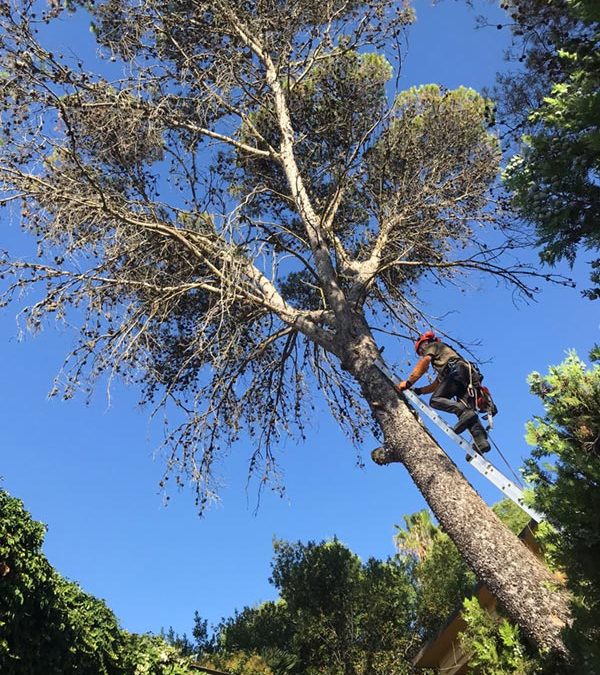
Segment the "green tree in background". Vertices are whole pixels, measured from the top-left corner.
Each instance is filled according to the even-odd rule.
[[[226,652],[216,653],[208,657],[201,659],[200,663],[205,667],[215,669],[231,675],[278,675],[268,664],[266,659],[259,655],[240,650],[230,654]],[[282,671],[279,672],[283,675]]]
[[[172,647],[159,637],[147,635],[134,635],[120,629],[116,618],[103,601],[83,592],[78,585],[62,578],[51,566],[41,551],[46,526],[31,519],[21,502],[0,488],[0,672],[4,675],[63,675],[67,673],[81,673],[85,675],[185,675],[191,672],[187,667],[187,661]]]
[[[434,634],[476,589],[476,579],[447,535],[433,522],[429,513],[424,510],[404,517],[405,524],[394,536],[399,553],[394,561],[369,560],[366,564],[338,541],[302,544],[276,542],[272,579],[280,593],[280,599],[251,608],[247,607],[218,626],[218,650],[257,654],[263,656],[276,675],[312,673],[368,675],[411,672],[411,657]],[[541,666],[521,637],[517,627],[504,618],[487,617],[484,610],[475,610],[476,599],[467,605],[468,649],[481,655],[490,651],[486,667],[495,665],[503,675],[511,663],[523,665],[528,673]],[[508,527],[519,534],[529,521],[529,516],[508,500],[501,500],[492,508]]]
[[[281,668],[282,664],[295,666],[299,659],[293,651],[292,641],[294,636],[295,627],[285,601],[279,600],[265,602],[256,607],[246,607],[221,623],[218,629],[218,639],[215,641],[219,648],[228,651],[240,649],[261,654],[268,652],[267,660],[272,666]]]
[[[576,621],[569,637],[574,644],[573,653],[579,657],[579,673],[600,672],[600,535],[600,369],[598,364],[589,367],[572,351],[561,365],[550,367],[547,375],[533,373],[529,380],[531,391],[539,397],[544,407],[544,414],[528,424],[527,440],[533,446],[532,457],[526,464],[526,476],[534,487],[536,508],[545,515],[553,529],[548,532],[547,537],[553,564],[566,573],[568,587],[574,592]]]
[[[416,628],[423,638],[431,637],[460,605],[463,599],[472,592],[476,582],[474,574],[469,570],[452,541],[441,529],[432,522],[428,511],[422,510],[413,515],[404,517],[405,527],[400,529],[395,538],[400,557],[408,564],[417,595]]]
[[[221,626],[219,643],[226,650],[247,650],[261,653],[277,672],[290,672],[298,675],[324,673],[331,675],[402,675],[410,671],[410,657],[419,641],[413,628],[415,595],[407,568],[394,560],[380,561],[372,559],[364,563],[344,545],[335,540],[327,542],[303,544],[276,542],[271,581],[281,593],[279,601],[266,603],[254,609],[246,608]],[[268,654],[269,647],[277,649]]]
[[[577,252],[582,249],[600,250],[600,6],[596,0],[521,0],[505,3],[514,20],[514,29],[523,37],[519,40],[529,73],[524,86],[523,75],[506,78],[500,90],[505,108],[512,106],[514,112],[510,117],[515,129],[523,134],[521,152],[510,161],[505,173],[506,186],[513,192],[513,205],[521,216],[535,225],[542,249],[542,259],[551,264],[563,258],[573,264]],[[600,257],[592,262],[592,287],[584,293],[592,299],[600,298]],[[518,101],[530,113],[525,120],[518,108]]]
[[[103,602],[85,594],[75,585],[59,577],[41,552],[45,531],[44,525],[31,519],[20,501],[9,496],[3,489],[0,493],[0,559],[4,572],[0,585],[0,670],[4,673],[60,673],[71,670],[92,673],[114,672],[120,640],[119,629],[116,620]]]
[[[21,502],[1,490],[0,553],[0,670],[8,675],[53,675],[68,672],[114,675],[190,675],[195,664],[237,675],[404,675],[414,672],[410,661],[423,642],[431,636],[474,589],[475,581],[453,544],[424,510],[405,518],[405,527],[397,533],[398,557],[384,561],[371,559],[364,563],[338,540],[309,544],[276,542],[271,581],[281,594],[277,600],[237,612],[211,632],[197,613],[193,633],[195,644],[169,630],[164,636],[131,634],[119,628],[117,620],[103,602],[88,595],[54,571],[40,551],[46,528],[29,517]],[[473,654],[472,672],[504,675],[511,663],[519,673],[533,673],[542,662],[534,661],[515,624],[488,616],[473,599],[463,606],[468,627],[463,642]],[[503,501],[493,507],[517,532],[523,520],[523,513]]]
[[[501,500],[492,506],[492,510],[513,533],[520,535],[523,530],[531,520],[530,516],[511,500],[507,498]]]

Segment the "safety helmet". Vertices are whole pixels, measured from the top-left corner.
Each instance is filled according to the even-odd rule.
[[[418,353],[420,347],[423,343],[432,341],[437,342],[441,341],[435,335],[433,331],[430,330],[422,334],[415,343],[415,351]]]

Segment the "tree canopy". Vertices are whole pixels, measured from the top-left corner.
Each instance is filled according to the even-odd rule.
[[[499,170],[498,142],[488,129],[490,105],[473,90],[423,86],[389,97],[393,68],[385,53],[412,19],[412,11],[401,2],[293,2],[132,2],[112,0],[88,6],[102,61],[93,64],[43,47],[45,23],[63,19],[67,10],[54,5],[38,15],[28,3],[7,3],[2,10],[1,77],[3,117],[0,178],[25,227],[38,239],[38,260],[4,260],[3,269],[18,277],[7,296],[33,283],[43,295],[24,312],[30,329],[40,328],[47,316],[78,324],[80,340],[69,356],[55,392],[67,396],[101,376],[120,376],[141,386],[144,400],[170,414],[169,468],[196,481],[200,507],[214,495],[213,462],[245,430],[256,443],[250,466],[269,476],[274,464],[273,445],[282,434],[303,436],[314,381],[351,437],[357,441],[365,427],[365,409],[345,369],[351,316],[370,316],[376,325],[407,331],[422,316],[414,283],[426,274],[439,282],[471,269],[497,274],[529,294],[528,271],[499,254],[518,245],[514,236],[492,247],[480,237],[481,226],[500,222],[490,191]]]
[[[570,638],[574,644],[573,653],[577,655],[581,672],[593,672],[600,667],[599,637],[600,615],[600,574],[597,563],[600,552],[600,532],[597,515],[600,504],[598,489],[600,482],[600,367],[597,363],[590,368],[572,351],[563,363],[550,368],[548,374],[532,373],[529,381],[532,392],[541,400],[545,413],[528,424],[527,439],[533,447],[531,459],[526,462],[526,474],[534,489],[536,507],[544,513],[553,529],[547,532],[546,539],[551,563],[566,573],[567,583],[574,593],[576,621]]]
[[[416,628],[423,638],[431,638],[448,618],[461,604],[464,598],[471,594],[476,582],[475,576],[470,571],[449,537],[441,528],[433,523],[428,512],[424,510],[405,517],[405,528],[400,528],[395,538],[400,557],[409,567],[417,595]]]
[[[67,666],[75,672],[142,675],[188,675],[203,666],[234,675],[285,675],[323,673],[330,675],[402,675],[414,672],[411,659],[461,605],[466,627],[460,637],[464,649],[471,654],[467,671],[474,674],[555,673],[558,665],[526,644],[517,626],[500,614],[488,614],[474,597],[475,581],[453,544],[425,510],[405,517],[405,526],[397,529],[398,554],[392,559],[363,561],[338,540],[318,542],[275,542],[271,580],[279,594],[278,599],[240,610],[211,630],[196,612],[193,642],[171,630],[161,636],[131,634],[121,629],[114,615],[103,602],[87,594],[52,568],[40,550],[46,528],[31,519],[20,501],[1,490],[0,505],[4,516],[0,525],[0,608],[0,665],[3,673],[62,673]],[[595,672],[594,609],[590,592],[597,583],[595,566],[585,562],[592,559],[593,539],[574,546],[572,533],[563,538],[563,530],[576,531],[563,511],[553,510],[546,491],[541,493],[552,519],[562,527],[545,535],[554,564],[574,573],[568,581],[577,591],[578,620],[570,639],[574,641],[577,664],[561,664],[561,672]],[[524,519],[505,499],[494,506],[501,517],[515,524]],[[573,494],[559,500],[577,508]],[[584,562],[584,569],[578,569],[578,559]],[[562,491],[558,481],[552,491]]]
[[[414,625],[415,594],[407,568],[396,561],[371,559],[364,563],[342,543],[335,539],[327,542],[289,543],[276,541],[271,580],[279,592],[279,599],[253,608],[246,608],[219,626],[221,646],[226,649],[258,651],[269,661],[282,662],[282,654],[287,655],[288,672],[309,674],[323,672],[342,675],[358,675],[364,673],[392,673],[401,675],[410,671],[410,657],[420,640]]]
[[[600,13],[595,0],[556,0],[535,2],[510,2],[505,5],[514,21],[513,29],[517,37],[515,51],[520,53],[518,60],[524,62],[525,71],[501,77],[499,90],[502,113],[513,129],[513,137],[521,135],[521,150],[510,161],[505,173],[506,184],[513,193],[513,203],[519,215],[535,225],[542,251],[542,260],[551,264],[564,258],[572,265],[578,252],[583,249],[597,251],[600,247],[600,230],[598,223],[600,212],[600,128]],[[592,299],[600,297],[600,259],[593,259],[591,277],[593,286],[584,293]]]

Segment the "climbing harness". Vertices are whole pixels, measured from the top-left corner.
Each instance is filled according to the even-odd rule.
[[[497,414],[498,410],[494,402],[490,391],[486,386],[482,385],[483,375],[476,364],[470,361],[466,361],[469,373],[469,383],[467,387],[466,393],[468,401],[466,402],[469,407],[473,407],[481,413],[485,415],[487,422],[487,431],[493,429],[493,417]]]
[[[427,417],[443,432],[466,452],[468,462],[488,480],[498,488],[533,519],[539,523],[544,520],[544,516],[525,503],[523,492],[519,487],[505,476],[481,455],[476,452],[468,441],[459,435],[430,407],[421,401],[414,393],[407,389],[402,392],[411,405]],[[375,360],[375,365],[386,378],[396,387],[401,382],[380,358]]]

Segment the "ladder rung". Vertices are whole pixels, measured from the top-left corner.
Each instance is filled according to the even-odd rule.
[[[429,418],[439,428],[468,454],[468,463],[472,466],[497,487],[532,518],[538,522],[542,522],[544,516],[524,503],[523,491],[505,476],[481,455],[475,452],[469,442],[458,434],[429,406],[424,403],[410,390],[406,390],[402,393],[409,400],[411,404]],[[376,367],[395,385],[399,384],[400,380],[379,358],[375,363]]]

